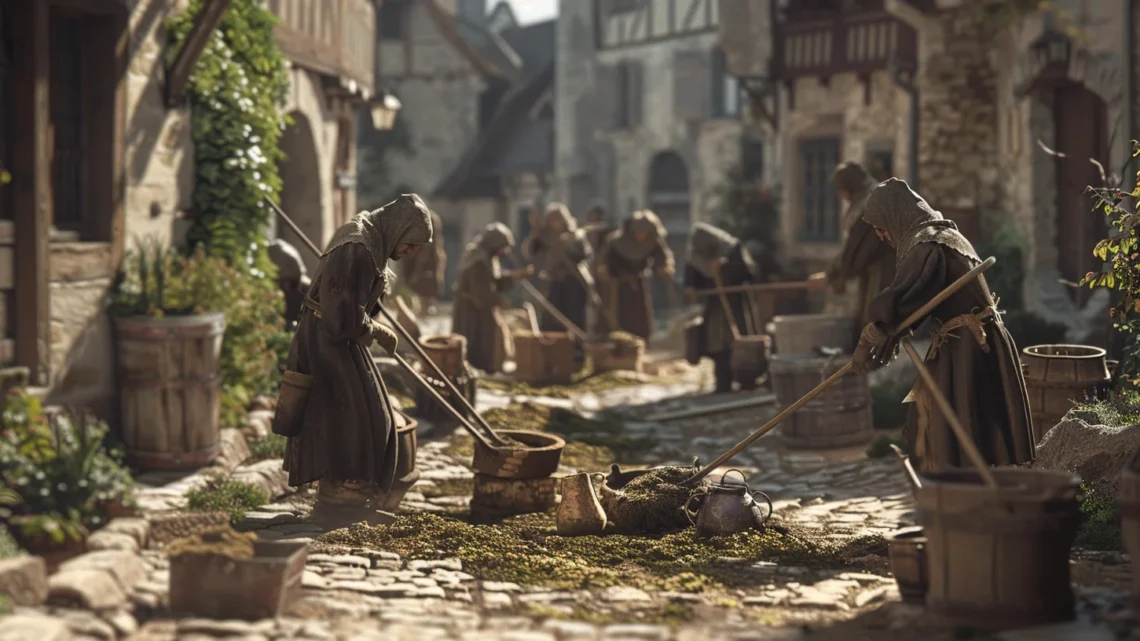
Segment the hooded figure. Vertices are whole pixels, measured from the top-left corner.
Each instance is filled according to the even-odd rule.
[[[268,253],[271,260],[276,266],[278,271],[277,277],[279,286],[285,298],[285,317],[287,326],[291,326],[299,320],[303,299],[311,284],[304,261],[295,247],[281,239],[276,239],[268,248]]]
[[[404,195],[376,211],[359,213],[336,231],[319,261],[291,346],[286,369],[311,377],[311,386],[295,433],[289,433],[285,459],[290,484],[295,486],[320,480],[321,493],[344,490],[357,493],[362,500],[382,494],[399,498],[416,479],[396,479],[398,457],[411,454],[397,451],[396,419],[385,384],[369,350],[374,340],[393,353],[397,344],[393,332],[373,319],[394,278],[387,266],[388,260],[399,260],[433,240],[433,231],[427,207],[417,195]],[[279,429],[276,416],[274,431],[295,431]],[[280,399],[277,417],[283,415]]]
[[[435,300],[441,295],[447,259],[442,236],[443,221],[436,212],[431,211],[432,228],[436,231],[431,242],[425,248],[401,263],[403,282],[419,300],[419,312],[427,312]]]
[[[603,287],[603,300],[608,310],[608,315],[619,327],[609,327],[608,331],[624,331],[648,341],[654,328],[654,319],[650,289],[648,284],[649,270],[654,267],[662,278],[670,278],[674,271],[674,256],[665,239],[667,234],[656,214],[648,210],[640,210],[631,215],[620,230],[613,233],[604,244],[602,252],[598,257],[596,270],[599,282]]]
[[[584,231],[578,228],[577,222],[563,203],[552,203],[548,206],[541,226],[534,230],[523,247],[523,258],[534,265],[539,276],[546,284],[545,295],[555,308],[581,329],[586,327],[588,299],[592,283],[585,264],[594,256]],[[540,329],[545,332],[561,332],[566,330],[558,319],[544,311],[541,318]]]
[[[511,230],[501,223],[491,223],[468,244],[459,264],[453,309],[452,332],[467,337],[468,360],[472,366],[488,373],[501,372],[504,361],[513,356],[513,345],[507,324],[500,311],[509,305],[503,294],[514,282],[528,274],[527,269],[504,275],[499,258],[514,248],[514,238]]]
[[[757,264],[752,255],[737,238],[718,228],[704,223],[697,223],[693,227],[688,246],[684,284],[687,290],[701,290],[765,282],[769,278]],[[703,321],[697,341],[700,354],[713,359],[717,393],[732,392],[733,372],[730,363],[732,332],[722,297],[714,295],[704,297]],[[759,333],[761,329],[754,314],[755,310],[747,293],[726,294],[732,317],[742,335],[753,335]],[[741,381],[747,388],[756,381]]]
[[[595,255],[598,254],[601,250],[607,237],[615,231],[614,226],[608,221],[606,207],[599,201],[595,201],[585,215],[585,221],[587,229],[587,238]]]
[[[924,362],[987,462],[994,466],[1032,462],[1036,455],[1027,396],[1016,345],[1006,330],[984,277],[980,276],[941,303],[929,316],[934,320],[930,347]],[[869,324],[864,328],[854,359],[860,369],[873,359],[880,364],[890,360],[898,349],[886,333],[980,262],[970,242],[958,232],[956,225],[934,210],[903,181],[892,177],[878,186],[867,201],[863,219],[897,251],[897,273],[892,283],[874,298],[868,308]],[[929,472],[951,467],[964,467],[969,464],[944,416],[938,410],[919,379],[904,402],[910,403],[905,434],[910,452],[922,472]]]
[[[845,162],[839,166],[832,178],[832,185],[849,204],[843,220],[846,232],[842,250],[826,272],[827,281],[835,294],[844,294],[847,281],[858,280],[858,288],[856,313],[862,326],[867,322],[867,307],[874,296],[893,280],[895,272],[895,254],[890,245],[880,240],[870,225],[862,220],[867,199],[878,184],[860,164],[853,162]]]

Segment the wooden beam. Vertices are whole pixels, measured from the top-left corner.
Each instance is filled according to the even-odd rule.
[[[190,76],[232,0],[205,0],[203,7],[177,55],[167,71],[166,98],[169,107],[181,105],[185,98],[185,90]]]
[[[13,142],[12,146],[13,204],[15,259],[15,357],[17,364],[30,368],[33,385],[45,385],[49,382],[51,349],[48,246],[52,207],[49,88],[50,84],[49,9],[47,2],[10,4],[13,27],[12,94],[11,98]]]

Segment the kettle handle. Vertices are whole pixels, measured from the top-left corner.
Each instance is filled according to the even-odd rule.
[[[743,484],[747,485],[747,478],[741,470],[733,468],[727,471],[723,474],[721,479],[721,483],[725,483],[726,479],[731,473],[735,472],[740,475]]]
[[[750,493],[755,504],[758,497],[762,497],[767,504],[768,508],[767,512],[762,519],[758,521],[757,526],[762,525],[768,521],[772,517],[774,510],[773,502],[768,495],[761,491],[757,490]]]
[[[599,472],[590,474],[591,480],[595,480],[600,481],[604,484],[607,479],[606,475]]]
[[[699,512],[695,510],[690,509],[690,506],[694,500],[701,499],[707,494],[703,492],[690,496],[683,506],[683,510],[691,524],[696,525],[696,520]],[[697,510],[701,508],[698,506]]]

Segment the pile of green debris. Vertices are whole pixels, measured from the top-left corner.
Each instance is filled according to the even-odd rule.
[[[456,557],[463,561],[465,571],[483,580],[502,581],[567,590],[629,585],[649,589],[695,592],[755,584],[762,577],[751,565],[761,561],[812,568],[861,567],[863,558],[885,556],[886,546],[881,537],[866,537],[839,544],[823,535],[785,528],[750,531],[724,538],[697,539],[693,528],[659,537],[619,536],[558,537],[552,515],[520,516],[492,526],[475,526],[459,520],[428,514],[402,515],[391,525],[369,526],[362,523],[327,533],[315,543],[319,549],[368,548],[397,552],[407,559],[432,559]]]

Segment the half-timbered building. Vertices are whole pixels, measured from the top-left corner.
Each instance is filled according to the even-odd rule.
[[[0,0],[0,168],[10,180],[0,181],[0,364],[25,365],[53,402],[85,404],[104,412],[114,407],[113,351],[105,305],[107,293],[130,238],[154,234],[172,243],[180,242],[186,227],[194,182],[194,153],[184,91],[196,61],[230,1],[206,0],[186,45],[176,52],[167,51],[165,21],[188,5],[181,0]],[[283,168],[285,205],[320,243],[329,237],[336,224],[354,211],[352,180],[355,159],[352,105],[370,94],[373,84],[374,9],[373,0],[272,0],[271,7],[283,21],[275,35],[292,64],[288,112],[295,121],[283,142],[291,161]]]
[[[558,85],[556,173],[558,192],[575,210],[582,211],[595,198],[607,203],[615,219],[645,206],[658,213],[667,227],[674,250],[682,253],[691,225],[696,220],[716,218],[719,193],[732,169],[739,165],[744,144],[739,83],[727,70],[717,39],[722,7],[713,0],[563,0],[560,4],[556,81]]]

